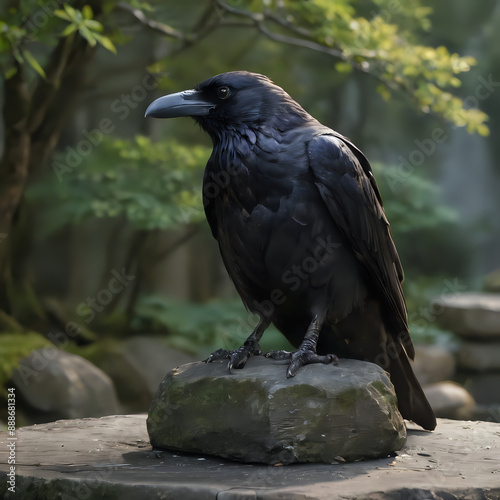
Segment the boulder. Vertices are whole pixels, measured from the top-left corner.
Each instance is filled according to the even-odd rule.
[[[19,366],[12,374],[12,380],[16,388],[16,392],[30,411],[34,422],[45,422],[57,419],[63,419],[93,417],[119,413],[120,408],[112,381],[104,372],[82,357],[64,352],[51,345],[34,351],[20,361]]]
[[[440,418],[465,419],[469,419],[473,412],[475,405],[474,399],[467,390],[457,383],[448,381],[432,384],[424,387],[423,390],[436,416]]]
[[[457,354],[457,361],[460,368],[477,372],[481,372],[493,370],[500,371],[500,341],[494,342],[478,342],[462,341]]]
[[[492,339],[500,339],[500,294],[478,293],[462,293],[458,294],[444,294],[434,299],[431,304],[431,308],[434,313],[436,322],[443,328],[451,331],[463,337]]]
[[[330,463],[385,456],[402,447],[406,439],[406,427],[398,410],[394,390],[387,374],[375,364],[354,360],[340,359],[338,365],[315,364],[302,367],[294,378],[286,379],[286,364],[260,356],[250,359],[244,369],[228,371],[227,362],[195,363],[184,365],[170,372],[163,381],[151,405],[147,422],[150,439],[153,447],[214,455],[240,461],[272,464],[302,462],[317,462]]]
[[[492,293],[496,293],[500,294],[500,268],[489,273],[485,278],[483,282],[483,291]]]
[[[500,405],[500,371],[473,372],[469,371],[458,371],[455,380],[464,386],[470,393],[478,404],[485,405]]]
[[[441,346],[433,345],[418,345],[414,347],[416,352],[413,367],[415,374],[421,385],[424,385],[439,382],[451,379],[455,372],[455,358],[449,350]]]
[[[193,357],[187,354],[167,347],[158,337],[146,336],[136,336],[122,342],[111,340],[99,342],[79,350],[82,356],[89,360],[105,372],[113,381],[120,401],[125,411],[132,412],[147,411],[152,399],[165,375],[172,369],[183,364],[194,361]]]
[[[181,365],[191,362],[196,361],[194,357],[186,353],[168,347],[157,337],[137,336],[131,338],[124,342],[123,347],[123,351],[125,356],[128,361],[142,377],[151,395],[149,402],[154,397],[162,380],[169,371]]]

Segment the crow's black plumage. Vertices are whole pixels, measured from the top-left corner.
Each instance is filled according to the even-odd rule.
[[[246,72],[230,72],[213,77],[197,85],[195,89],[159,98],[147,109],[146,116],[161,117],[192,116],[213,139],[213,151],[205,170],[203,196],[206,215],[213,234],[218,242],[224,263],[246,307],[260,316],[260,322],[243,346],[234,351],[218,350],[208,360],[228,357],[230,367],[242,368],[249,356],[261,353],[258,342],[272,321],[297,349],[294,353],[275,351],[267,354],[278,359],[291,358],[286,376],[293,376],[301,366],[309,363],[337,361],[335,355],[375,362],[388,371],[396,390],[402,415],[427,429],[435,429],[435,417],[412,370],[409,359],[414,357],[414,349],[409,335],[405,302],[401,286],[403,272],[382,205],[382,201],[369,163],[361,151],[343,136],[319,123],[285,92],[264,76]]]

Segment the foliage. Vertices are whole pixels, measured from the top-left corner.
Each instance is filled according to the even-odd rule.
[[[164,5],[157,2],[148,3],[135,1],[123,2],[111,1],[67,2],[62,9],[54,9],[54,2],[46,0],[26,0],[22,2],[10,2],[0,22],[0,66],[5,77],[10,78],[17,72],[17,64],[31,66],[40,76],[45,77],[44,61],[39,61],[31,51],[32,42],[40,42],[46,47],[53,46],[59,38],[72,37],[77,33],[93,47],[98,44],[112,52],[117,52],[112,39],[124,40],[123,29],[116,30],[108,36],[103,34],[105,27],[117,26],[116,17],[121,10],[128,10],[141,22],[161,35],[176,39],[186,45],[191,45],[212,31],[239,23],[242,17],[251,20],[247,27],[256,27],[272,40],[306,47],[332,55],[337,72],[345,72],[354,69],[370,74],[381,81],[378,91],[388,100],[394,91],[402,91],[411,98],[418,109],[425,113],[434,112],[454,124],[467,127],[468,131],[487,136],[486,114],[477,108],[465,109],[463,101],[449,91],[461,85],[458,75],[469,70],[475,62],[473,58],[452,53],[444,46],[432,47],[418,43],[430,26],[429,17],[432,9],[418,0],[395,2],[391,0],[374,0],[370,2],[314,0],[244,0],[239,3],[218,1],[202,3],[206,25],[200,26],[199,31],[184,33],[163,22]]]
[[[68,171],[60,168],[67,159],[68,151],[58,154],[53,164],[55,175],[51,175],[27,189],[27,200],[45,206],[47,218],[47,231],[53,231],[66,224],[74,224],[93,217],[124,217],[138,229],[165,229],[188,223],[195,223],[204,219],[201,193],[202,173],[210,150],[203,146],[185,146],[174,140],[167,140],[154,143],[146,137],[138,136],[131,141],[106,136],[92,155],[83,159],[80,165]],[[373,168],[383,196],[385,209],[395,234],[405,234],[412,231],[436,227],[456,222],[456,214],[449,208],[439,203],[437,189],[432,183],[416,173],[399,181],[397,189],[391,189],[393,179],[400,175],[398,167],[374,164]]]
[[[18,367],[19,361],[30,354],[34,350],[51,345],[47,339],[38,333],[27,331],[28,332],[0,333],[0,340],[2,348],[0,351],[0,399],[6,395],[5,389],[6,383],[10,380],[13,370]]]
[[[69,149],[58,155],[53,163],[54,172],[29,188],[26,195],[29,201],[41,204],[46,208],[47,223],[46,230],[53,231],[66,224],[79,222],[92,217],[124,217],[139,229],[169,228],[182,224],[199,222],[204,216],[201,200],[201,178],[203,169],[210,153],[204,146],[185,146],[172,139],[155,143],[146,137],[138,136],[131,141],[105,136],[92,155],[83,158],[77,167],[67,169]]]
[[[111,52],[116,53],[116,48],[109,38],[100,34],[104,28],[101,23],[93,19],[93,15],[92,8],[88,5],[84,5],[80,11],[74,8],[68,4],[64,4],[64,10],[59,9],[54,12],[55,15],[69,23],[61,34],[62,37],[71,36],[74,32],[78,31],[81,36],[86,40],[92,48],[98,43]]]
[[[169,334],[167,340],[172,347],[201,356],[206,356],[211,352],[219,348],[234,349],[240,346],[250,334],[257,323],[257,317],[246,311],[239,299],[229,300],[215,300],[205,303],[198,303],[169,300],[156,296],[142,296],[136,308],[136,316],[133,322],[133,326],[141,331],[161,331],[167,329]],[[273,327],[269,327],[260,344],[263,350],[292,348],[285,338]]]
[[[0,68],[5,78],[9,79],[17,73],[20,65],[30,67],[42,78],[47,77],[44,68],[45,60],[40,61],[34,56],[30,47],[40,53],[40,46],[36,47],[33,42],[40,42],[46,47],[54,46],[59,38],[72,38],[77,31],[92,47],[98,44],[116,54],[116,49],[110,38],[102,33],[104,29],[103,24],[95,19],[92,7],[87,4],[82,5],[80,10],[65,2],[62,9],[54,9],[56,2],[45,0],[25,0],[21,2],[12,2],[6,1],[3,5],[2,19],[0,21]]]
[[[337,71],[350,71],[354,68],[373,75],[382,82],[378,89],[384,98],[389,99],[393,91],[404,91],[423,113],[435,112],[457,126],[466,126],[469,132],[488,136],[489,130],[485,122],[488,116],[480,109],[465,109],[463,101],[449,92],[462,84],[457,75],[469,70],[475,63],[474,58],[451,53],[445,46],[433,47],[418,44],[421,34],[430,28],[429,14],[433,11],[419,0],[396,2],[392,0],[376,0],[368,2],[316,0],[302,1],[288,0],[279,2],[263,0],[250,2],[253,12],[270,11],[270,17],[301,36],[297,43],[304,38],[310,38],[319,45],[331,49],[329,53],[341,61],[336,64]]]
[[[404,235],[416,230],[442,227],[447,224],[453,224],[457,222],[457,215],[454,210],[439,201],[439,191],[435,184],[415,171],[412,175],[403,177],[399,167],[394,165],[383,165],[375,162],[372,166],[381,192],[386,214],[391,224],[392,231],[396,234]]]

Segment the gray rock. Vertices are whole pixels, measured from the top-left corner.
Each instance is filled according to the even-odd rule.
[[[455,380],[462,384],[470,393],[478,404],[485,405],[496,405],[500,404],[500,371],[490,371],[478,373],[467,371],[458,371]]]
[[[485,292],[496,293],[500,294],[500,268],[493,271],[486,276],[483,283],[483,289]]]
[[[60,418],[71,418],[94,417],[118,413],[120,409],[112,381],[104,372],[86,360],[78,356],[61,351],[52,346],[34,351],[20,362],[19,366],[13,373],[12,378],[18,394],[33,411],[34,421],[48,421]]]
[[[151,337],[141,336],[139,337],[133,337],[124,342],[123,349],[125,356],[129,362],[142,377],[151,395],[150,401],[157,391],[166,374],[173,369],[184,364],[196,361],[194,357],[183,352],[169,348],[156,337]]]
[[[461,344],[457,354],[457,361],[460,368],[479,372],[500,370],[500,341],[494,342],[477,342],[463,341]]]
[[[123,342],[111,341],[100,342],[82,350],[82,355],[104,371],[113,381],[120,401],[126,412],[147,412],[152,399],[156,393],[161,382],[167,373],[172,369],[183,364],[194,361],[193,357],[185,353],[168,348],[158,337],[137,336]]]
[[[418,345],[414,347],[416,352],[413,368],[415,374],[421,385],[434,383],[451,379],[455,372],[455,357],[445,347],[434,345]]]
[[[490,422],[495,422],[500,423],[500,403],[495,405],[476,405],[472,413],[471,420],[478,420]]]
[[[468,419],[472,415],[475,404],[474,399],[467,390],[457,383],[448,381],[433,384],[423,387],[424,392],[436,416],[441,418],[464,419]]]
[[[208,499],[233,500],[423,500],[431,499],[462,500],[498,500],[500,496],[500,470],[498,458],[500,454],[500,423],[470,422],[439,419],[436,431],[425,432],[408,422],[408,443],[394,456],[337,465],[317,464],[297,464],[290,466],[233,463],[213,457],[152,450],[148,440],[145,415],[120,415],[96,419],[66,420],[17,429],[16,436],[15,494],[8,494],[8,463],[11,441],[7,431],[0,431],[0,498],[49,500],[60,499],[113,499],[126,500],[149,499],[196,500]]]
[[[170,372],[164,379],[150,409],[148,419],[148,433],[154,447],[215,455],[239,461],[269,463],[319,462],[328,463],[383,456],[401,448],[406,441],[406,428],[398,410],[394,390],[387,374],[376,365],[362,361],[341,359],[338,366],[318,364],[304,366],[294,378],[286,379],[286,365],[264,357],[250,358],[244,369],[228,372],[226,362],[188,364]]]
[[[473,338],[482,337],[492,339],[500,339],[500,294],[476,293],[463,293],[457,294],[442,295],[432,301],[431,306],[436,322],[443,328],[451,331],[461,336]]]

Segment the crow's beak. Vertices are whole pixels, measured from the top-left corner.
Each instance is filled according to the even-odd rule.
[[[203,100],[199,91],[193,90],[184,91],[164,96],[159,98],[149,105],[145,113],[146,118],[148,116],[158,118],[169,118],[187,116],[207,116],[210,110],[214,108],[214,104]]]

